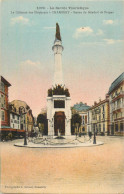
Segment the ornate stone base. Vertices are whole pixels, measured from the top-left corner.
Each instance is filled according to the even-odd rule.
[[[47,97],[47,110],[48,128],[48,134],[49,136],[53,136],[62,135],[67,136],[71,135],[71,109],[70,104],[71,98],[64,95],[54,95],[51,97]]]

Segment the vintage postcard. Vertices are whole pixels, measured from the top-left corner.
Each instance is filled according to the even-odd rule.
[[[120,194],[124,193],[124,53],[124,1],[72,1],[18,0],[0,0],[0,50],[1,58],[0,81],[0,143],[1,149],[0,158],[1,170],[1,184],[0,193],[39,193],[86,194]]]

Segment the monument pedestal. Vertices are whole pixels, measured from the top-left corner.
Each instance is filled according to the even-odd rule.
[[[71,135],[71,109],[70,104],[71,98],[64,95],[54,95],[51,97],[47,97],[47,110],[48,128],[48,135],[51,136],[57,136],[60,132],[60,135],[64,136],[68,136]]]

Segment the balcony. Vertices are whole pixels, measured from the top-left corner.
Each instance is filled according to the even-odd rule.
[[[122,103],[120,104],[116,105],[118,106],[112,107],[112,111],[118,110],[119,109],[124,108]]]
[[[124,91],[120,91],[120,94],[124,95]]]
[[[124,97],[124,91],[122,91],[120,92],[112,98],[111,102],[114,102],[119,99],[123,97]]]

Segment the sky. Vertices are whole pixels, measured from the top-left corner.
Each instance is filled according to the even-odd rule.
[[[40,113],[41,109],[46,106],[47,91],[51,87],[54,74],[54,56],[52,48],[55,38],[55,32],[56,22],[59,23],[62,40],[62,44],[64,48],[62,55],[62,62],[65,86],[69,89],[71,96],[71,103],[72,107],[75,103],[84,102],[91,106],[95,101],[99,101],[99,98],[104,99],[112,82],[124,71],[124,59],[123,55],[124,43],[124,22],[123,1],[55,1],[21,0],[21,4],[19,0],[5,0],[1,2],[1,70],[0,74],[13,85],[9,88],[9,101],[18,99],[27,102],[33,112],[34,116]],[[64,13],[56,13],[57,9],[58,6],[59,11],[71,11]]]

